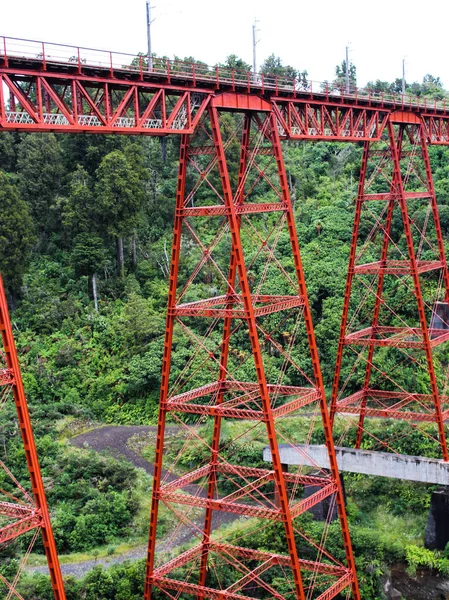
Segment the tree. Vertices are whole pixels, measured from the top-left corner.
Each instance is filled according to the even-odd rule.
[[[435,77],[430,74],[424,75],[423,81],[420,87],[420,92],[416,95],[420,95],[434,99],[439,100],[443,99],[446,95],[446,93],[441,82],[440,77]],[[420,84],[412,84],[412,87],[418,85]]]
[[[13,172],[16,166],[18,134],[10,132],[2,132],[0,135],[0,168],[6,172]]]
[[[98,311],[97,276],[98,269],[102,267],[106,259],[106,255],[103,241],[99,236],[94,233],[82,233],[75,237],[71,258],[76,273],[80,275],[85,275],[91,278],[92,290],[92,295],[94,300],[95,310]]]
[[[54,134],[29,134],[23,137],[19,146],[17,163],[20,180],[20,192],[23,199],[28,203],[31,215],[41,234],[41,242],[51,232],[58,228],[57,212],[55,210],[56,200],[61,190],[63,172],[62,155],[60,146]]]
[[[135,292],[132,292],[124,309],[123,314],[123,326],[124,338],[127,344],[127,347],[135,353],[142,352],[146,347],[150,340],[162,334],[165,329],[165,322],[163,318],[152,309],[151,302],[147,299],[143,298]]]
[[[69,179],[68,196],[60,199],[59,205],[60,205],[63,224],[67,227],[70,233],[74,232],[79,233],[96,232],[98,228],[97,218],[98,218],[95,200],[91,187],[91,183],[89,175],[85,168],[81,165],[77,165],[76,169]]]
[[[196,59],[192,56],[187,56],[182,59],[176,55],[175,57],[173,67],[173,72],[180,71],[186,71],[190,72],[193,68],[197,74],[209,74],[209,69],[207,63]]]
[[[112,152],[105,156],[97,171],[97,182],[95,188],[96,203],[99,217],[103,224],[105,231],[116,240],[117,260],[120,274],[124,278],[123,236],[133,234],[139,221],[139,212],[142,206],[145,193],[145,185],[146,171],[143,166],[143,156],[140,150],[135,146],[126,148],[126,153],[118,150]]]
[[[77,274],[86,276],[90,278],[93,299],[96,311],[98,311],[97,279],[98,270],[104,265],[106,258],[106,249],[104,245],[104,232],[102,232],[102,222],[91,186],[90,177],[84,167],[78,165],[71,177],[69,184],[69,193],[67,197],[61,199],[60,204],[63,224],[67,227],[73,241],[71,259]]]
[[[281,77],[291,79],[303,80],[307,78],[308,74],[306,70],[301,71],[290,65],[283,65],[281,58],[272,54],[261,64],[260,73],[265,75]]]
[[[333,83],[333,87],[339,89],[345,89],[346,85],[346,72],[347,74],[346,60],[343,60],[341,64],[336,66],[335,70],[336,78]],[[350,87],[356,87],[357,83],[356,78],[356,67],[353,63],[349,62],[349,83]]]
[[[19,193],[19,189],[13,178],[0,171],[0,270],[4,278],[6,289],[13,299],[18,295],[22,281],[28,262],[31,248],[34,238],[33,225],[28,206]]]
[[[220,67],[232,69],[239,73],[247,73],[252,71],[252,67],[242,59],[234,54],[230,54],[226,59],[225,63],[220,63],[216,66]]]
[[[370,90],[376,93],[387,93],[391,91],[391,85],[389,82],[376,79],[378,80],[369,81],[366,85],[365,87]]]
[[[94,177],[96,171],[105,155],[115,150],[122,150],[129,141],[125,136],[120,136],[102,135],[96,134],[95,136],[73,135],[64,135],[59,138],[62,151],[62,158],[64,167],[68,172],[73,171],[73,165],[82,165],[88,173],[90,177]]]

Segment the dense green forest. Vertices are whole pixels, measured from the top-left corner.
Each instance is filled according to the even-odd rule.
[[[156,424],[157,418],[171,239],[180,140],[171,137],[163,141],[151,137],[0,134],[0,269],[5,281],[20,358],[59,552],[65,555],[80,551],[94,557],[99,550],[112,553],[124,539],[132,544],[145,538],[151,480],[124,460],[66,444],[72,433],[100,424]],[[359,144],[285,142],[283,148],[325,384],[330,387],[333,373],[362,148]],[[423,567],[449,576],[449,552],[428,552],[421,544],[432,487],[349,475],[346,481],[350,522],[364,600],[381,598],[380,579],[394,563],[405,564],[411,573]],[[82,580],[67,579],[67,598],[134,600],[141,597],[144,565],[139,561],[105,570],[98,566]],[[0,455],[19,479],[26,480],[24,454],[11,403],[3,411],[0,426]],[[441,146],[431,148],[431,160],[445,241],[449,233],[449,152]],[[47,577],[27,575],[20,590],[25,600],[46,600],[52,597]],[[409,92],[434,98],[447,97],[439,79],[428,75],[421,84],[410,84]],[[1,553],[2,571],[7,577],[18,565],[14,544]],[[268,73],[299,73],[272,55],[261,69]],[[240,449],[256,465],[261,464],[263,441],[256,440]],[[187,349],[177,343],[172,356],[175,367],[185,360]],[[403,452],[420,455],[420,440],[410,437]],[[377,81],[370,84],[374,89],[396,90],[400,84]],[[303,527],[318,530],[322,526],[306,514]],[[248,66],[233,55],[226,64],[240,69]],[[253,543],[265,548],[270,532],[261,534]],[[200,448],[193,447],[187,459],[200,461]],[[184,256],[184,269],[195,264],[195,257]],[[336,69],[336,82],[345,75],[344,63]],[[171,527],[166,514],[162,515],[161,527]],[[143,452],[151,460],[152,445]],[[0,488],[8,485],[0,473]],[[377,431],[380,438],[390,432]]]

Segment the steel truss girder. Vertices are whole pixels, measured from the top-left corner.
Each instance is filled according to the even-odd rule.
[[[324,564],[315,568],[336,578],[319,598],[333,598],[343,589],[351,587],[354,598],[358,599],[359,595],[342,494],[337,468],[318,357],[302,268],[276,118],[273,112],[244,111],[240,156],[235,194],[231,185],[218,111],[233,100],[227,98],[226,102],[210,104],[202,126],[202,132],[212,131],[213,153],[209,145],[198,147],[184,135],[181,144],[162,376],[146,578],[145,599],[149,600],[153,587],[192,594],[200,598],[231,598],[250,581],[255,585],[264,585],[260,575],[279,559],[270,553],[259,557],[266,563],[242,573],[242,580],[225,590],[206,585],[210,554],[216,552],[229,553],[228,546],[217,544],[212,535],[212,516],[221,512],[282,523],[284,527],[290,579],[297,599],[305,600],[302,570],[313,564],[300,559],[295,538],[294,519],[327,497],[336,497],[348,568]],[[279,198],[279,202],[270,204],[270,210],[280,210],[282,222],[288,231],[294,264],[294,276],[290,281],[296,291],[291,295],[272,295],[251,291],[243,246],[242,220],[250,215],[266,213],[267,204],[252,204],[247,189],[255,186],[260,177]],[[222,217],[229,231],[231,244],[225,293],[201,300],[180,303],[177,298],[184,297],[186,286],[178,293],[178,275],[183,228],[197,238],[191,222],[196,216],[202,218],[213,217],[212,226],[217,227],[216,217]],[[331,475],[318,477],[285,473],[280,462],[276,424],[278,418],[311,404],[320,408],[331,465]],[[277,343],[260,325],[261,320],[276,313],[290,315],[298,312],[306,330],[313,371],[311,387],[268,383],[261,344],[271,344],[280,353]],[[191,343],[196,344],[218,365],[218,376],[212,382],[177,393],[170,391],[171,354],[174,325],[179,324],[183,332],[188,332],[188,320],[193,318],[201,323],[222,322],[222,340],[218,352],[207,347],[192,332]],[[213,424],[209,463],[167,483],[162,483],[165,432],[167,415],[173,415],[178,421],[184,412],[210,418]],[[273,458],[273,467],[268,470],[237,464],[223,463],[220,456],[222,418],[251,420],[262,423],[267,433]],[[201,541],[198,547],[163,565],[155,566],[156,532],[159,505],[162,501],[176,515],[183,515],[187,506],[203,510],[204,522],[199,534]],[[257,379],[249,382],[236,380],[228,373],[231,334],[237,322],[243,322],[249,340]],[[213,165],[219,173],[210,185],[219,204],[202,207],[185,191],[188,165],[205,181]],[[186,563],[185,559],[198,561],[194,572],[198,582],[180,581],[172,571]],[[193,281],[204,264],[213,264],[214,237],[209,246],[199,244],[203,255],[188,281]],[[264,169],[257,165],[256,156],[272,157],[278,183],[274,187]],[[217,498],[217,483],[220,477],[228,478],[236,488],[225,496]],[[307,498],[297,497],[292,490],[315,485],[317,489]],[[276,501],[268,500],[263,491],[268,484],[276,489]],[[254,141],[254,129],[263,141],[263,151]],[[241,549],[248,559],[256,556],[252,549]],[[208,166],[199,168],[196,160],[202,156]],[[190,492],[201,484],[206,487],[200,494]],[[260,493],[265,500],[254,503],[254,497]],[[261,240],[261,248],[265,250],[268,242]]]
[[[173,86],[162,86],[133,81],[117,81],[111,78],[104,79],[64,74],[30,72],[25,75],[6,72],[0,68],[0,130],[13,131],[45,131],[82,133],[163,135],[193,132],[211,97],[210,90],[189,89]]]
[[[345,141],[356,142],[380,139],[388,119],[390,111],[368,107],[354,106],[322,101],[292,100],[288,101],[280,98],[274,98],[273,105],[277,118],[280,136],[290,139],[309,140],[318,139],[333,141]]]
[[[0,73],[14,81],[34,79],[38,106],[23,98],[18,111],[9,105],[4,93],[4,86],[0,85],[0,128],[12,131],[61,131],[158,135],[155,129],[161,129],[160,135],[192,131],[188,123],[176,127],[174,115],[172,125],[166,127],[166,117],[152,117],[148,101],[144,103],[146,111],[136,118],[117,113],[104,114],[97,112],[88,95],[84,95],[84,102],[91,105],[91,111],[77,115],[67,107],[67,91],[63,97],[54,94],[54,83],[73,90],[75,96],[77,84],[95,86],[107,93],[107,87],[122,90],[123,109],[139,102],[138,94],[132,91],[135,85],[139,89],[187,98],[199,93],[214,97],[216,106],[236,110],[263,110],[271,103],[277,113],[280,136],[295,139],[323,139],[354,142],[380,138],[386,115],[400,113],[404,122],[414,122],[422,117],[429,144],[449,144],[449,114],[445,102],[423,102],[416,98],[380,94],[365,90],[352,89],[348,95],[344,89],[337,90],[325,83],[314,90],[312,82],[302,82],[292,78],[258,75],[219,68],[211,69],[178,61],[162,60],[148,72],[144,56],[135,56],[1,37],[0,42]]]
[[[120,79],[100,70],[93,76],[74,73],[37,71],[23,66],[19,70],[0,66],[0,130],[15,131],[42,131],[158,135],[192,133],[211,97],[216,106],[224,105],[232,110],[242,110],[242,105],[258,105],[258,96],[233,92],[223,92],[180,82],[178,77],[177,84],[131,79]],[[270,104],[276,115],[280,136],[287,139],[320,140],[355,142],[380,139],[392,110],[382,105],[370,105],[343,103],[337,99],[320,99],[273,97],[265,103],[269,110]],[[424,114],[422,118],[428,140],[433,144],[449,144],[449,114]]]
[[[441,454],[445,461],[449,460],[444,422],[449,416],[448,397],[439,391],[432,350],[449,339],[449,332],[445,327],[437,329],[427,322],[426,307],[423,296],[421,278],[424,273],[440,272],[445,303],[449,301],[449,277],[427,146],[429,140],[425,122],[418,119],[410,121],[401,113],[388,121],[385,138],[389,150],[376,150],[369,141],[365,143],[356,206],[334,379],[331,404],[331,420],[338,413],[358,416],[356,447],[360,449],[366,417],[436,423]],[[375,348],[385,347],[422,352],[429,381],[429,395],[400,389],[392,391],[387,387],[393,382],[387,373],[379,373],[387,384],[385,390],[378,389],[379,384],[372,385],[373,361]],[[409,307],[413,302],[418,316],[416,326],[389,324],[380,324],[381,309],[385,302],[385,281],[387,276],[394,276],[398,280],[411,282]],[[370,263],[356,264],[367,245],[358,250],[361,217],[367,201],[383,201],[388,203],[377,224],[382,233],[381,259]],[[433,260],[420,260],[412,230],[414,222],[409,214],[408,203],[420,199],[428,201],[428,214],[433,219],[436,241]],[[374,274],[377,283],[365,284],[366,296],[371,294],[374,300],[370,326],[354,331],[348,331],[350,304],[355,280]],[[367,349],[364,384],[357,391],[350,388],[345,397],[340,397],[340,381],[344,348],[353,346]],[[396,251],[396,244],[391,236],[394,207],[400,210],[406,248],[404,258],[391,260],[387,257],[391,246]],[[388,193],[368,193],[367,189],[376,181],[376,174],[381,181],[389,181],[390,189]],[[405,190],[411,174],[416,177],[424,191]],[[372,173],[368,178],[368,166],[376,157],[384,160],[373,167]],[[405,140],[413,146],[411,151],[404,149]],[[404,164],[408,159],[409,163],[406,170]],[[350,375],[344,387],[351,381]],[[397,320],[402,318],[394,313]],[[420,168],[424,174],[419,176]],[[406,359],[412,358],[406,353]]]
[[[427,140],[430,144],[445,145],[449,145],[449,119],[442,115],[424,114],[421,116],[426,133]]]
[[[30,531],[40,528],[54,596],[56,600],[65,600],[66,596],[53,534],[34,438],[15,345],[2,279],[0,278],[0,327],[2,338],[2,355],[7,365],[1,372],[2,386],[10,386],[14,400],[32,489],[32,497],[18,484],[5,465],[1,464],[1,468],[15,481],[28,503],[0,502],[0,515],[12,521],[6,525],[0,527],[0,544],[5,544]],[[15,593],[15,583],[11,584],[2,578],[2,583],[8,586],[10,593]]]

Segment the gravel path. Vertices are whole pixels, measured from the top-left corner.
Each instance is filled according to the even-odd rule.
[[[70,443],[79,448],[93,449],[98,452],[105,450],[111,451],[114,455],[123,457],[137,467],[144,469],[148,474],[153,475],[154,470],[154,466],[138,454],[129,448],[128,444],[128,440],[135,435],[142,434],[155,433],[158,429],[153,426],[104,426],[79,435],[71,439]]]
[[[104,426],[79,435],[71,439],[70,443],[79,448],[92,449],[98,452],[108,449],[113,455],[123,457],[136,467],[144,469],[151,477],[154,472],[154,465],[130,448],[128,442],[133,436],[157,432],[157,428],[153,426]],[[109,567],[115,564],[146,558],[147,545],[139,545],[123,554],[74,563],[61,565],[62,575],[71,575],[80,579],[96,566],[101,565]],[[191,537],[191,530],[185,526],[179,526],[174,534],[170,534],[166,540],[161,540],[157,546],[158,550],[168,551],[188,541]],[[230,523],[238,518],[236,514],[214,512],[213,523],[214,528],[226,523]],[[182,488],[194,495],[198,494],[204,495],[203,490],[193,484]],[[182,431],[180,427],[167,425],[165,430],[169,436]],[[48,573],[48,568],[44,566],[27,568],[28,572]],[[175,475],[165,472],[162,477],[167,481],[172,481],[178,479]],[[198,521],[198,526],[202,528],[202,521]]]

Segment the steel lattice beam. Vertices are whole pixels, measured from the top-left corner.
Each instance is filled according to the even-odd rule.
[[[306,572],[310,569],[330,578],[320,583],[327,591],[322,598],[333,597],[349,586],[355,599],[359,594],[324,393],[280,142],[278,122],[269,102],[249,111],[246,104],[241,117],[240,156],[237,173],[231,175],[225,150],[227,130],[220,120],[220,109],[236,110],[243,99],[228,94],[212,99],[196,134],[182,137],[181,145],[163,365],[145,591],[148,600],[154,586],[170,594],[170,590],[205,598],[242,598],[247,585],[259,587],[280,600],[284,595],[272,589],[266,580],[267,573],[281,563],[288,567],[287,579],[296,598],[304,599],[310,592]],[[320,407],[331,466],[331,475],[300,475],[283,472],[278,449],[278,419],[309,406]],[[340,567],[328,553],[326,562],[309,563],[301,559],[295,536],[296,518],[326,498],[337,500],[347,565]],[[167,416],[179,421],[186,413],[209,419],[213,437],[208,443],[199,432],[192,434],[207,446],[210,456],[206,464],[183,475],[163,481]],[[236,548],[214,540],[214,522],[220,513],[282,524],[285,538],[286,562],[273,553],[259,553],[250,548]],[[273,457],[271,470],[222,460],[221,451],[223,422],[236,418],[263,424]],[[291,319],[302,321],[307,337],[311,374],[306,385],[291,385],[279,378],[276,384],[270,381],[266,371],[265,345],[269,345],[290,363],[289,344]],[[162,565],[155,564],[156,534],[159,506],[161,501],[181,523],[188,523],[189,510],[195,510],[202,518],[194,527],[200,544]],[[191,341],[192,361],[203,360],[203,372],[215,374],[210,382],[199,386],[192,385],[186,369],[185,384],[171,389],[171,354],[175,329]],[[259,183],[280,200],[267,206],[281,214],[273,217],[277,234],[261,240],[251,220],[266,212],[267,205],[251,202],[251,192]],[[241,381],[232,376],[235,366],[233,334],[242,327],[256,376],[254,381]],[[194,240],[201,250],[201,257],[183,287],[178,284],[182,233]],[[207,268],[214,268],[224,290],[204,299],[188,301],[190,287]],[[273,247],[282,227],[286,230],[292,248],[293,264],[291,275],[276,258]],[[247,253],[252,250],[244,244],[244,228],[250,228],[255,238],[252,263],[262,254],[267,256],[265,269],[250,282]],[[235,582],[228,586],[212,585],[216,560],[228,562],[238,571]],[[275,295],[263,291],[271,262],[293,293]],[[229,231],[230,247],[228,260],[223,265],[213,256],[225,230]],[[203,229],[207,218],[217,233],[204,245],[195,226],[199,218]],[[221,341],[212,348],[207,333],[220,324]],[[196,198],[197,189],[209,186],[213,191],[214,205],[205,191]],[[195,319],[204,335],[190,330],[190,320]],[[223,481],[229,482],[230,490],[220,495],[217,491]],[[317,487],[307,497],[303,497],[302,490],[311,486]],[[191,575],[181,578],[177,570],[186,568]],[[244,563],[255,560],[262,563],[249,568]],[[278,320],[281,332],[271,329]],[[199,179],[186,178],[189,170]]]
[[[424,296],[425,285],[421,282],[424,275],[441,277],[443,301],[447,305],[449,298],[449,276],[431,171],[427,145],[429,141],[426,120],[401,112],[390,117],[381,143],[365,143],[358,191],[334,380],[331,407],[332,420],[337,413],[358,418],[356,448],[360,447],[365,432],[365,418],[395,419],[416,423],[436,423],[441,454],[445,461],[449,460],[444,422],[448,415],[447,400],[442,384],[438,382],[434,360],[433,349],[449,340],[449,324],[438,320],[434,303],[437,298],[426,300]],[[429,394],[423,394],[412,388],[406,389],[394,381],[392,364],[400,361],[415,370],[421,367],[428,381]],[[372,299],[370,325],[361,328],[350,324],[351,298],[362,285],[366,299]],[[368,215],[375,223],[369,239],[379,230],[381,241],[379,260],[368,263],[360,261],[370,242],[361,238],[360,227],[362,214]],[[365,377],[362,385],[353,383],[350,375],[345,385],[340,384],[345,348],[353,349],[351,360],[364,360]],[[409,297],[408,312],[401,306],[392,306],[394,299],[388,296],[387,282],[395,280]],[[428,207],[426,220],[421,230],[412,218],[410,206],[412,202]],[[385,372],[376,362],[378,347],[390,352],[389,372]],[[401,219],[402,235],[399,239],[392,232],[394,215]],[[385,209],[376,213],[371,201],[386,201]],[[371,188],[381,185],[390,187],[389,192],[371,193]],[[434,259],[420,260],[424,245]],[[413,305],[415,313],[413,323],[409,314]],[[394,449],[394,439],[388,442],[389,450]]]
[[[0,278],[0,327],[2,338],[3,354],[6,364],[2,371],[2,383],[11,387],[16,409],[31,484],[33,500],[19,484],[20,491],[31,504],[0,502],[0,514],[12,522],[0,528],[0,544],[6,543],[36,528],[40,527],[55,600],[65,600],[65,592],[49,515],[30,418],[19,365],[2,279]],[[9,477],[13,476],[2,463],[3,468]],[[11,590],[15,589],[15,584],[8,584]]]
[[[326,83],[319,85],[291,78],[243,73],[217,67],[209,68],[183,62],[157,59],[149,72],[142,57],[95,50],[0,37],[0,131],[41,131],[157,135],[192,133],[212,96],[217,107],[239,110],[271,110],[275,112],[280,137],[290,139],[316,139],[353,142],[380,140],[390,114],[402,114],[404,122],[414,122],[421,117],[428,142],[434,144],[449,144],[449,114],[445,102],[374,93],[370,90],[335,88]]]

